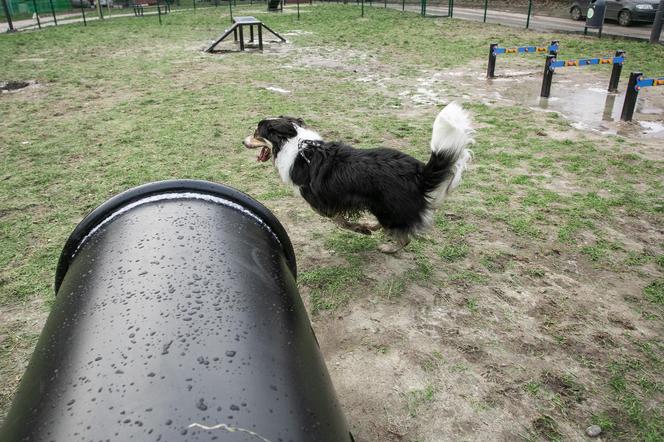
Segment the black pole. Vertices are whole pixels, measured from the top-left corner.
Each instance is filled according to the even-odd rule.
[[[608,90],[610,92],[618,92],[618,85],[620,78],[623,63],[614,63],[609,83]],[[624,50],[617,50],[614,57],[620,57],[624,56],[625,52]]]
[[[402,0],[402,12],[405,11],[405,0]]]
[[[3,6],[5,12],[5,16],[7,17],[8,26],[9,28],[7,32],[15,32],[16,30],[13,25],[10,12],[7,4],[7,0],[2,0]]]
[[[491,43],[490,46],[488,65],[487,72],[487,78],[494,78],[496,59],[496,55],[494,52],[495,48],[498,47],[498,43]]]
[[[301,1],[297,0],[297,19],[300,20],[300,2]]]
[[[621,114],[621,121],[630,121],[632,120],[635,107],[637,101],[638,95],[637,83],[639,79],[643,74],[640,72],[631,72],[628,83],[624,102]]]
[[[193,0],[193,8],[195,12],[196,10],[196,0]]]
[[[387,0],[385,0],[384,3],[384,7],[387,8]]]
[[[660,38],[662,28],[664,20],[664,0],[660,0],[658,8],[652,28],[650,38],[650,43],[658,43]]]
[[[233,22],[233,17],[232,4],[232,0],[229,0],[229,4],[230,18],[232,24]]]
[[[488,0],[485,0],[484,5],[484,11],[483,18],[483,22],[486,23],[487,12],[488,6]]]
[[[36,0],[34,0],[32,1],[36,19],[37,20],[38,28],[41,29],[38,7],[37,8]]]
[[[364,17],[364,0],[361,0],[361,17]]]
[[[162,24],[161,13],[161,9],[160,5],[159,0],[157,0],[157,3],[158,15],[159,22],[160,26]]]
[[[81,7],[80,7],[84,24],[84,26],[87,26],[86,18],[85,13],[85,11],[82,0],[80,3]]]
[[[49,0],[50,5],[55,26],[57,26],[57,20],[56,15],[54,10],[53,1],[51,0]]]
[[[531,12],[532,10],[532,0],[529,0],[528,8],[528,12],[526,25],[526,29],[528,29],[529,28]]]
[[[542,87],[540,96],[546,98],[550,97],[550,91],[552,82],[553,74],[553,70],[551,67],[551,65],[556,58],[555,55],[551,55],[547,55],[545,66],[544,69]]]

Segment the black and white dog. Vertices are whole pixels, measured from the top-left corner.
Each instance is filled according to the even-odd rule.
[[[461,176],[471,158],[471,153],[467,148],[473,142],[470,116],[455,102],[445,106],[434,121],[431,143],[431,156],[426,164],[402,152],[387,148],[357,149],[341,142],[325,142],[318,133],[305,127],[303,119],[287,117],[271,118],[261,120],[253,135],[246,137],[243,143],[247,148],[261,148],[257,161],[267,161],[271,156],[283,182],[292,186],[319,214],[331,218],[342,227],[365,234],[382,228],[395,240],[395,244],[382,244],[379,249],[386,253],[394,253],[408,244],[412,235],[432,225],[434,211],[439,208],[448,194],[460,184]],[[350,220],[364,212],[371,212],[379,222],[375,225],[361,224]]]

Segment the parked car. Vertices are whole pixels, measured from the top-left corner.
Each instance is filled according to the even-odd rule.
[[[617,21],[621,26],[627,26],[636,22],[653,23],[659,2],[659,0],[606,0],[606,10],[605,19]],[[573,20],[585,20],[590,4],[594,2],[589,0],[574,0],[570,8],[570,15]]]
[[[88,0],[71,0],[71,6],[74,8],[82,8],[80,7],[86,8],[90,8],[94,5]]]

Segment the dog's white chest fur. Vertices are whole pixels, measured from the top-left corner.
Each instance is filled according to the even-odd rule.
[[[299,152],[299,144],[300,140],[320,140],[322,139],[320,135],[314,131],[297,126],[296,125],[297,135],[286,142],[279,151],[275,159],[275,165],[283,182],[294,187],[297,191],[300,188],[292,182],[291,175],[291,171]]]

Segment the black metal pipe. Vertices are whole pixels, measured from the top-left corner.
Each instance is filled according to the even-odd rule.
[[[9,8],[7,4],[7,0],[2,0],[3,8],[4,9],[6,18],[7,18],[8,28],[7,32],[15,32],[16,30],[14,27]]]
[[[664,23],[664,0],[660,0],[651,31],[650,37],[649,39],[650,43],[658,43],[660,38],[662,27]]]
[[[95,210],[78,225],[64,247],[57,269],[55,287],[58,294],[0,434],[2,442],[54,440],[174,441],[187,440],[352,441],[296,285],[296,263],[289,237],[277,219],[261,204],[232,188],[203,181],[170,181],[145,185],[116,196]]]
[[[41,31],[41,25],[39,15],[38,7],[36,1],[37,0],[32,0],[33,6],[34,11],[38,26],[38,27]]]
[[[540,96],[546,98],[550,97],[550,93],[554,70],[551,65],[556,58],[555,55],[548,54],[546,58],[545,66],[544,68],[543,79]]]
[[[621,74],[623,63],[614,63],[613,66],[608,88],[608,92],[617,92]],[[617,50],[614,57],[623,57],[625,54],[625,50]]]
[[[87,24],[85,12],[82,0],[80,3],[80,7],[82,15],[82,19],[83,19],[84,26],[87,26]]]
[[[57,20],[54,8],[53,1],[51,0],[49,0],[50,5],[53,18],[55,26],[57,26]]]
[[[494,51],[497,46],[498,48],[498,43],[491,43],[490,46],[489,57],[487,71],[487,78],[491,78],[490,79],[495,77],[495,73],[496,55]]]
[[[638,97],[637,83],[639,79],[644,73],[638,72],[631,72],[628,83],[625,97],[621,114],[621,121],[632,121],[633,115]]]

